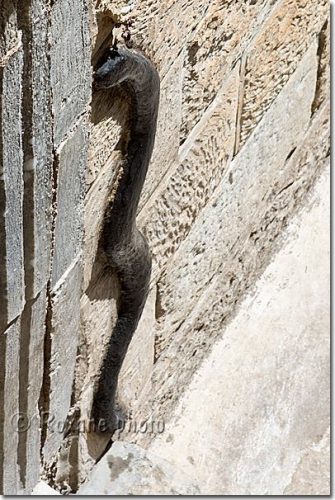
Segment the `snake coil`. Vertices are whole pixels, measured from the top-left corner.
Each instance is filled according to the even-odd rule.
[[[122,47],[110,49],[94,75],[94,88],[99,89],[106,89],[122,84],[130,100],[130,113],[127,145],[121,166],[122,174],[113,201],[107,211],[102,232],[103,249],[111,266],[115,270],[120,286],[120,295],[117,306],[117,320],[109,341],[101,366],[99,376],[95,385],[92,410],[92,415],[95,422],[104,422],[106,430],[113,431],[117,428],[117,418],[115,412],[115,398],[119,373],[130,342],[140,319],[148,293],[151,271],[151,258],[147,241],[136,226],[136,214],[140,197],[153,149],[156,130],[160,85],[158,73],[150,61],[141,54]]]

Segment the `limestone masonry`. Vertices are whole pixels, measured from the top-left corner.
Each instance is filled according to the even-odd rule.
[[[116,317],[117,277],[107,272],[97,246],[107,201],[117,182],[120,165],[119,134],[130,113],[121,91],[92,92],[92,68],[115,36],[122,41],[122,33],[129,30],[131,43],[153,61],[161,77],[161,97],[155,148],[140,203],[137,223],[147,238],[154,260],[149,298],[122,369],[118,399],[130,422],[168,423],[197,370],[226,330],[246,292],[250,291],[280,247],[282,233],[329,162],[329,3],[323,0],[53,0],[0,0],[0,467],[0,491],[6,494],[30,494],[42,478],[62,493],[93,491],[80,484],[90,476],[99,481],[93,465],[107,444],[101,437],[67,430],[63,426],[89,417],[93,381]],[[107,470],[112,460],[116,480],[108,494],[145,491],[120,463],[126,459],[152,492],[199,494],[199,487],[187,478],[184,483],[168,461],[156,456],[155,432],[136,432],[128,424],[101,463]],[[299,473],[287,491],[291,494],[305,494]],[[311,400],[305,418],[316,402]],[[179,487],[170,486],[174,478]]]

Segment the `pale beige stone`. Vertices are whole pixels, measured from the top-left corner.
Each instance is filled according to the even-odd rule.
[[[329,3],[325,0],[320,1],[306,0],[284,0],[278,3],[271,16],[267,19],[266,24],[248,51],[245,75],[241,127],[241,145],[245,143],[251,132],[289,79],[290,75],[294,72],[307,50],[316,40],[316,35],[321,29],[329,13]]]
[[[131,412],[132,407],[138,407],[142,401],[146,398],[151,388],[151,376],[155,360],[155,332],[156,320],[155,316],[156,302],[156,288],[154,287],[149,293],[143,313],[136,331],[131,342],[119,376],[118,399],[123,407],[126,409],[126,413]]]
[[[284,244],[250,294],[245,298],[232,322],[225,329],[221,317],[221,338],[195,375],[162,434],[154,440],[148,451],[161,455],[199,482],[201,494],[244,495],[320,495],[329,493],[329,341],[329,234],[325,229],[329,222],[329,165],[302,210],[291,222],[283,236]]]
[[[139,217],[139,225],[148,239],[151,251],[154,257],[153,276],[157,275],[175,253],[181,243],[187,236],[192,226],[202,209],[206,205],[225,172],[233,155],[234,145],[234,137],[237,107],[239,72],[237,67],[230,76],[205,116],[193,133],[190,139],[179,152],[178,160],[173,164],[147,204],[143,207]]]
[[[79,495],[180,495],[194,495],[198,493],[198,487],[185,475],[181,469],[175,468],[167,461],[134,445],[116,441],[108,453],[104,456],[95,469],[89,481],[81,486],[78,491]]]
[[[255,2],[248,2],[241,0],[229,1],[216,0],[209,2],[205,15],[187,41],[186,50],[187,55],[185,59],[183,89],[183,104],[182,108],[183,120],[181,134],[182,143],[199,120],[209,104],[210,104],[237,60],[241,57],[242,52],[246,49],[255,35],[262,30],[262,24],[270,14],[271,10],[276,2],[272,0],[259,0]]]
[[[139,208],[139,224],[148,237],[153,256],[152,289],[123,367],[117,398],[132,425],[147,420],[166,423],[196,370],[223,331],[246,290],[253,285],[275,251],[282,230],[315,181],[329,154],[329,110],[327,102],[328,72],[326,2],[272,0],[195,2],[191,0],[160,2],[109,0],[77,2],[60,0],[51,6],[49,29],[52,92],[55,139],[54,150],[64,154],[54,165],[54,210],[57,215],[54,246],[53,287],[47,322],[51,335],[50,408],[58,420],[67,418],[71,398],[81,419],[90,418],[93,384],[116,319],[117,281],[97,247],[106,204],[112,200],[117,184],[120,162],[119,135],[130,113],[121,89],[93,93],[89,158],[84,179],[87,130],[77,133],[83,116],[86,121],[90,91],[88,15],[91,23],[92,65],[115,35],[119,36],[130,19],[133,43],[152,59],[161,76],[161,100],[156,144]],[[201,430],[208,422],[198,419],[197,408],[188,416],[201,435],[202,446],[181,470],[183,474],[192,462],[204,476],[201,486],[220,487],[215,475],[219,473],[239,491],[256,489],[255,477],[265,492],[267,479],[252,468],[253,463],[268,464],[278,459],[285,443],[274,435],[267,405],[260,417],[256,415],[261,391],[255,382],[254,427],[243,415],[236,424],[237,408],[228,411],[228,422],[232,422],[230,454],[223,472],[214,467],[200,469],[210,452],[217,461],[226,450],[219,439],[224,408],[212,415],[213,439],[202,441]],[[83,432],[78,436],[55,434],[49,421],[44,456],[49,461],[47,472],[64,494],[71,492],[90,474],[108,441]],[[321,434],[301,453],[301,429],[286,436],[295,451],[273,475],[280,490],[324,491],[316,463],[319,459],[326,478],[327,467],[322,438],[324,421],[320,418]],[[258,368],[252,347],[244,352],[244,338],[233,353],[243,377],[234,379],[236,368],[227,362],[223,368],[229,370],[231,394],[235,397],[236,387],[245,395],[246,368]],[[155,491],[180,492],[175,471],[153,483],[151,462],[137,449],[146,466],[143,470],[135,460],[130,465],[148,479],[142,491]],[[286,384],[292,391],[284,394],[275,417],[284,418],[280,412],[309,408],[310,400],[299,398],[292,406],[292,396],[302,379]],[[263,359],[269,359],[264,386],[271,400],[270,384],[274,373],[271,355],[275,343],[262,345]],[[127,430],[118,437],[149,446],[157,434]],[[237,461],[237,442],[233,433],[239,423],[245,432],[245,454]],[[128,469],[118,485],[122,491],[140,476]],[[294,360],[284,348],[278,355],[284,366],[294,366]],[[267,435],[274,450],[273,456],[260,449]],[[217,396],[221,388],[208,383],[210,395]],[[76,258],[78,267],[84,268],[84,286],[81,290],[81,272],[74,269]],[[51,461],[59,448],[56,465],[50,469]],[[307,468],[315,475],[306,482]],[[36,462],[31,467],[32,477],[36,477]],[[283,470],[290,472],[285,486]],[[34,401],[40,380],[35,380]],[[197,445],[196,432],[190,447]],[[14,16],[5,28],[11,30]],[[71,418],[76,419],[74,408],[70,410]],[[136,483],[131,492],[140,492]],[[0,33],[0,52],[4,47]],[[74,382],[74,363],[78,352]],[[81,238],[84,222],[85,240]]]
[[[163,177],[170,174],[170,169],[174,169],[172,164],[178,157],[180,138],[180,131],[182,116],[181,106],[183,86],[183,73],[184,51],[182,51],[179,57],[175,60],[167,74],[161,83],[159,113],[158,112],[157,130],[155,140],[155,145],[140,201],[139,210],[145,205],[151,195],[155,196],[155,190],[158,189]]]
[[[313,99],[316,76],[316,45],[305,56],[297,72],[260,125],[242,152],[231,164],[223,177],[218,176],[220,183],[216,191],[207,193],[212,197],[204,211],[199,214],[187,237],[169,262],[160,283],[162,298],[162,306],[165,313],[163,319],[165,332],[171,331],[166,337],[166,343],[169,343],[175,329],[185,320],[202,295],[212,278],[222,272],[229,282],[229,262],[236,256],[237,248],[242,245],[252,231],[252,226],[260,217],[266,207],[265,195],[276,178],[285,175],[283,169],[286,158],[294,147],[302,141],[309,124],[311,103]],[[175,214],[175,224],[179,223],[180,213]],[[180,197],[175,196],[181,204]]]
[[[314,444],[310,448],[302,457],[292,478],[290,485],[285,488],[284,493],[286,495],[294,495],[298,494],[311,495],[323,495],[328,496],[331,494],[330,485],[330,429],[329,427],[325,434],[319,442]]]

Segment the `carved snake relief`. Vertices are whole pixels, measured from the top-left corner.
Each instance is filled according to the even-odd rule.
[[[113,201],[107,211],[102,232],[102,246],[109,263],[114,269],[119,280],[120,294],[117,305],[117,320],[109,341],[94,390],[92,413],[94,421],[106,424],[106,430],[113,432],[117,427],[117,418],[115,412],[115,398],[119,373],[130,342],[140,319],[148,293],[151,271],[151,258],[147,241],[136,226],[136,214],[141,193],[153,149],[156,130],[160,85],[158,73],[150,61],[141,54],[122,47],[109,50],[94,75],[94,88],[99,89],[107,89],[120,84],[125,90],[130,101],[130,113],[127,134],[128,139],[121,166],[122,174]]]

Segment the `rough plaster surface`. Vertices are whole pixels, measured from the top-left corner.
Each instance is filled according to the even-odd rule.
[[[254,288],[241,305],[235,318],[222,333],[222,337],[215,345],[210,354],[195,375],[162,435],[156,438],[148,450],[170,461],[200,484],[202,494],[249,495],[325,495],[329,494],[329,335],[329,282],[330,276],[329,257],[329,168],[326,169],[305,206],[291,222],[283,236],[285,243]]]

